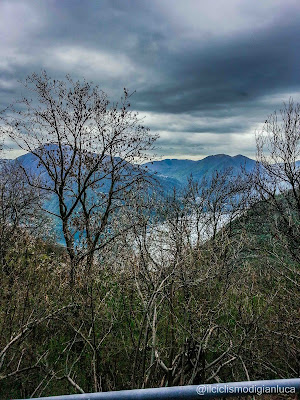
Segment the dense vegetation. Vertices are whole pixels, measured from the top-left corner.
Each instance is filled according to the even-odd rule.
[[[88,278],[79,273],[75,286],[71,289],[69,285],[66,253],[64,249],[19,232],[9,245],[6,256],[6,268],[1,271],[2,292],[1,299],[1,346],[2,352],[1,397],[19,397],[102,390],[236,380],[293,377],[299,375],[299,336],[299,303],[296,264],[271,235],[274,216],[266,205],[259,204],[234,223],[230,230],[228,226],[213,239],[193,248],[185,241],[186,227],[182,218],[182,207],[180,218],[170,220],[172,237],[166,238],[163,260],[154,261],[148,251],[153,245],[152,237],[144,238],[141,231],[137,233],[146,240],[133,252],[129,236],[108,249],[101,257]],[[167,232],[160,232],[159,244]],[[178,211],[168,209],[169,213]]]
[[[117,131],[121,121],[131,121],[124,102],[119,115],[116,109],[101,112],[110,113],[109,122],[114,125],[113,138],[105,136],[111,157],[91,157],[87,150],[79,151],[77,144],[78,136],[87,147],[86,136],[78,135],[78,124],[71,119],[90,109],[82,106],[91,88],[76,83],[69,94],[59,86],[61,99],[69,98],[82,111],[59,114],[59,124],[74,126],[74,143],[70,139],[70,131],[66,138],[73,152],[63,152],[61,130],[57,130],[56,150],[44,147],[34,151],[47,170],[50,177],[46,183],[19,170],[6,171],[6,166],[1,168],[1,221],[0,230],[1,252],[0,341],[0,398],[32,397],[71,393],[232,381],[295,377],[299,376],[299,240],[300,218],[299,169],[295,168],[295,154],[299,147],[299,109],[292,104],[285,110],[292,118],[294,128],[280,131],[284,137],[274,149],[287,157],[280,166],[263,159],[263,141],[258,142],[259,165],[256,171],[237,176],[229,172],[216,173],[200,182],[189,181],[185,190],[161,196],[142,168],[131,170],[128,163],[116,161],[120,140],[126,146],[131,143],[127,153],[133,160],[152,139],[147,137],[143,127],[130,132],[135,140],[128,142],[123,128]],[[42,210],[47,191],[57,194],[60,210],[55,217],[61,219],[67,246],[59,246],[55,241],[51,219]],[[102,193],[101,204],[93,202],[90,191],[102,183],[101,167],[109,176],[108,193]],[[61,110],[60,101],[55,104],[51,96],[44,100],[48,111]],[[44,95],[49,95],[50,81],[39,80]],[[51,115],[38,110],[38,118],[44,117],[52,125]],[[94,110],[98,117],[98,94],[93,92],[95,99]],[[269,136],[269,143],[276,145],[276,136]],[[57,173],[56,165],[64,166],[63,174]],[[131,151],[138,139],[137,153]],[[67,201],[63,194],[72,193]],[[288,179],[282,187],[283,176]]]

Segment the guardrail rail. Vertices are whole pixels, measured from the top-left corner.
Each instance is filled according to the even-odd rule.
[[[300,378],[294,379],[267,380],[259,381],[254,381],[236,382],[212,384],[206,384],[183,386],[140,389],[92,393],[65,395],[46,397],[35,398],[35,400],[123,400],[134,400],[138,399],[147,400],[176,400],[180,399],[185,400],[202,400],[215,398],[251,396],[265,394],[289,394],[295,396],[295,393],[300,393]]]

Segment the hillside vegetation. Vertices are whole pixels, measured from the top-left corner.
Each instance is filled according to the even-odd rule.
[[[298,347],[299,341],[299,266],[272,234],[275,216],[268,204],[258,204],[218,232],[215,238],[192,248],[186,238],[188,220],[183,217],[184,210],[173,199],[163,208],[169,217],[169,232],[159,232],[156,228],[144,237],[144,227],[150,220],[140,220],[135,233],[131,233],[107,249],[101,256],[88,277],[82,272],[78,274],[74,287],[69,286],[66,250],[19,232],[8,246],[1,275],[2,288],[1,303],[1,397],[20,397],[122,389],[126,388],[192,384],[206,382],[293,377],[299,373]],[[155,239],[160,252],[155,261],[150,254]],[[133,250],[133,241],[139,246]]]
[[[197,179],[188,176],[186,184],[161,194],[162,182],[145,168],[155,138],[139,121],[136,113],[129,110],[129,95],[125,88],[120,105],[109,105],[105,94],[87,82],[54,81],[45,74],[30,76],[25,84],[36,94],[40,107],[33,107],[31,100],[23,99],[23,109],[12,109],[0,130],[16,140],[32,161],[27,169],[23,163],[3,162],[0,171],[0,275],[1,282],[0,309],[0,398],[19,398],[126,389],[276,378],[299,377],[299,305],[300,172],[297,163],[300,153],[300,106],[290,102],[282,112],[282,123],[270,116],[257,139],[257,163],[250,168],[215,168]],[[55,206],[49,209],[49,197]]]

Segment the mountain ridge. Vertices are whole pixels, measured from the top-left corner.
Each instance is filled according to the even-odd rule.
[[[215,172],[223,173],[230,170],[232,175],[239,175],[243,170],[249,173],[255,169],[256,161],[246,156],[239,154],[232,156],[222,153],[214,155],[210,155],[202,159],[198,160],[168,158],[145,163],[142,165],[149,174],[155,176],[157,182],[163,191],[167,192],[174,189],[174,187],[178,189],[186,185],[188,179],[192,176],[194,180],[201,181],[204,177],[209,179]],[[37,157],[30,153],[26,153],[13,160],[5,160],[5,162],[15,162],[21,165],[28,171],[44,175],[47,179],[46,172],[41,170]],[[300,167],[300,161],[296,161],[296,165]]]
[[[144,164],[149,170],[155,173],[159,176],[174,178],[178,180],[182,184],[186,183],[187,179],[191,176],[196,180],[201,180],[204,176],[211,175],[216,171],[223,172],[228,169],[231,169],[233,174],[239,174],[244,167],[247,172],[249,172],[255,168],[256,161],[240,154],[235,156],[231,156],[224,154],[218,154],[214,155],[210,155],[200,160],[176,159],[165,159]]]
[[[227,170],[231,170],[232,174],[237,174],[241,172],[243,167],[244,169],[249,172],[255,167],[256,161],[241,154],[232,156],[222,153],[214,155],[210,155],[202,159],[198,160],[168,158],[161,160],[144,163],[142,165],[149,174],[154,174],[158,183],[164,191],[168,191],[174,187],[179,188],[186,184],[188,179],[192,176],[196,180],[201,180],[204,176],[209,178],[215,171],[222,172]],[[10,162],[16,162],[28,171],[44,175],[45,179],[47,174],[40,166],[37,158],[34,154],[29,152],[18,157]],[[54,150],[55,145],[50,145],[52,151],[52,146]]]

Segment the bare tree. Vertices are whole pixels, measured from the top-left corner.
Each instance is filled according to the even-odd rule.
[[[281,243],[298,263],[299,262],[300,232],[299,224],[300,216],[300,108],[300,104],[295,104],[291,99],[279,113],[275,112],[268,117],[262,129],[256,136],[257,150],[257,167],[255,177],[255,186],[259,194],[261,199],[266,200],[275,218],[272,225],[274,234]]]
[[[228,225],[222,230],[224,212],[228,223],[232,222],[241,211],[245,199],[238,195],[242,189],[240,180],[234,183],[234,178],[227,173],[217,174],[209,181],[205,180],[200,184],[190,181],[188,188],[181,193],[175,191],[155,206],[156,211],[155,215],[140,214],[133,233],[129,232],[124,243],[127,262],[133,274],[136,291],[141,303],[141,315],[135,310],[133,323],[136,327],[139,337],[134,343],[134,357],[132,377],[132,386],[144,387],[151,386],[156,382],[161,385],[180,385],[220,380],[224,369],[233,367],[239,361],[241,337],[234,341],[228,327],[227,317],[223,319],[231,294],[237,287],[236,267],[245,243],[240,232],[233,233]],[[119,250],[119,254],[124,263],[124,251]],[[219,351],[213,350],[216,345]]]
[[[129,100],[131,96],[125,88],[120,104],[110,105],[106,94],[97,87],[87,82],[73,81],[69,75],[65,81],[52,79],[44,72],[40,75],[34,74],[25,80],[25,88],[32,92],[33,99],[25,98],[11,108],[11,113],[6,117],[2,132],[8,134],[24,150],[31,152],[38,161],[37,169],[42,179],[38,185],[32,181],[25,170],[29,184],[34,186],[54,197],[58,204],[58,210],[50,212],[61,221],[63,234],[70,261],[70,283],[74,283],[76,266],[83,260],[86,270],[91,269],[96,252],[100,250],[117,235],[122,234],[111,229],[110,222],[128,203],[129,193],[137,195],[140,185],[144,186],[148,177],[141,165],[147,158],[146,152],[151,148],[156,137],[149,134],[149,129],[140,124],[137,113],[129,110],[130,105]]]
[[[41,210],[41,206],[44,199],[41,191],[29,185],[26,181],[25,175],[18,165],[12,161],[8,160],[1,163],[0,170],[0,262],[3,270],[9,273],[6,257],[7,249],[11,247],[19,235],[30,235],[33,237],[40,236],[49,239],[51,232],[51,223]]]

